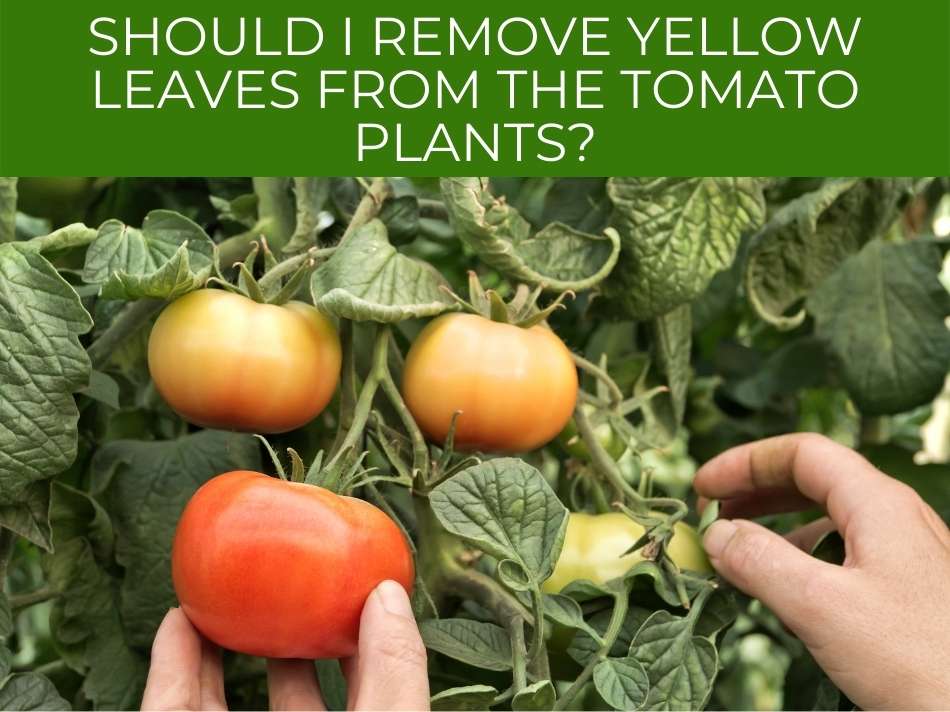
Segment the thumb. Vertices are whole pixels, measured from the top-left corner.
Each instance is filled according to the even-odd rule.
[[[384,581],[369,596],[362,612],[357,656],[349,665],[350,708],[362,710],[429,710],[429,693],[427,673],[426,651],[413,614],[407,593],[401,585],[392,581]]]
[[[760,600],[778,616],[786,625],[807,642],[811,632],[818,633],[829,616],[838,606],[837,593],[845,576],[844,570],[810,556],[779,535],[755,523],[744,520],[717,520],[706,532],[703,543],[713,565],[719,574],[745,593]]]

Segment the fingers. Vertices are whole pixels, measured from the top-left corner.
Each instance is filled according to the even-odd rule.
[[[742,591],[762,601],[790,628],[808,642],[812,632],[821,630],[826,613],[836,609],[835,592],[840,591],[848,575],[845,570],[813,558],[779,535],[755,523],[742,520],[718,520],[706,531],[704,545],[713,565],[721,575]]]
[[[728,500],[738,498],[741,506],[750,508],[750,502],[762,491],[770,492],[774,498],[782,489],[792,498],[799,494],[824,508],[843,533],[855,514],[874,507],[876,501],[885,501],[896,483],[873,467],[857,453],[822,436],[804,433],[772,438],[733,448],[710,461],[699,470],[694,481],[695,490],[704,497]]]
[[[149,672],[141,708],[145,710],[224,710],[226,707],[219,649],[203,640],[180,609],[174,607],[165,616],[153,642]]]
[[[766,515],[800,511],[812,508],[816,505],[796,490],[786,488],[782,489],[770,488],[753,493],[740,495],[720,501],[720,517],[725,518],[753,518]]]
[[[384,581],[369,596],[362,612],[358,655],[345,666],[348,676],[349,708],[363,710],[424,710],[429,708],[429,694],[425,648],[412,612],[408,596],[402,586],[392,581]]]
[[[786,540],[805,552],[810,553],[819,540],[828,533],[836,530],[834,523],[827,517],[823,517],[798,528],[785,535]]]
[[[270,659],[267,663],[268,690],[271,710],[287,711],[294,710],[326,710],[317,682],[314,661],[294,659]]]

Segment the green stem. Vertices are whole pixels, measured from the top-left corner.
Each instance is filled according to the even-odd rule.
[[[592,463],[596,471],[604,477],[616,491],[620,493],[631,502],[633,509],[644,514],[648,511],[647,501],[631,486],[626,482],[617,465],[599,441],[583,408],[576,407],[574,417],[578,431],[590,454]]]
[[[336,247],[329,247],[320,249],[312,248],[303,253],[286,259],[280,262],[268,271],[259,279],[258,283],[261,289],[265,291],[284,277],[291,275],[299,268],[311,259],[315,261],[328,257],[335,251]]]
[[[48,587],[44,587],[28,593],[10,596],[9,601],[10,606],[13,611],[18,611],[25,608],[56,598],[60,595],[58,591]]]
[[[615,593],[614,598],[615,602],[610,621],[603,638],[603,643],[572,684],[555,705],[554,710],[563,710],[570,704],[591,677],[594,669],[600,662],[607,658],[623,627],[629,604],[629,591],[625,585],[622,591]]]
[[[384,327],[378,329],[375,339],[373,353],[371,370],[361,390],[353,412],[352,421],[349,425],[346,434],[339,448],[334,447],[334,455],[327,464],[327,469],[337,465],[340,458],[350,450],[355,450],[361,441],[365,427],[371,412],[374,398],[381,381],[386,373],[389,336],[388,328]]]
[[[377,216],[389,191],[389,186],[385,178],[374,178],[367,191],[361,200],[340,240],[341,245],[351,234]]]
[[[90,345],[87,350],[93,367],[100,368],[105,364],[119,346],[128,338],[134,334],[153,318],[165,305],[165,301],[153,299],[142,299],[128,305],[113,321],[108,328],[99,335]]]
[[[258,199],[258,212],[259,220],[268,220],[271,228],[265,235],[269,240],[271,249],[279,252],[290,238],[294,231],[296,220],[296,207],[290,189],[290,179],[281,177],[253,177],[252,181],[255,193]]]
[[[399,390],[394,381],[386,363],[385,371],[382,375],[381,384],[385,393],[393,406],[409,435],[413,451],[413,464],[414,474],[418,478],[423,490],[427,486],[429,475],[429,452],[423,435],[416,422],[405,403]]]
[[[513,686],[515,694],[526,687],[527,683],[524,619],[515,617],[509,623],[509,631],[511,643],[512,653]]]
[[[578,367],[582,370],[593,376],[604,384],[607,388],[610,395],[610,403],[611,407],[617,407],[624,399],[623,394],[619,387],[606,371],[592,362],[575,353],[572,353],[573,360]]]

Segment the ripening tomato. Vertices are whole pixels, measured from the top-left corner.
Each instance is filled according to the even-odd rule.
[[[577,373],[568,349],[553,331],[540,324],[527,329],[495,321],[473,314],[449,314],[436,319],[425,327],[413,344],[407,356],[403,380],[403,394],[409,409],[423,431],[430,438],[441,443],[448,433],[453,413],[461,411],[456,424],[455,443],[458,448],[507,452],[521,452],[538,448],[553,439],[570,419],[577,399],[578,385]]]
[[[622,555],[644,534],[644,527],[618,511],[604,514],[570,513],[563,548],[552,576],[543,583],[542,588],[547,593],[557,593],[573,580],[587,579],[600,584],[621,576],[642,559],[639,551],[626,556]],[[667,551],[671,558],[680,568],[703,573],[712,573],[712,568],[702,547],[700,538],[695,529],[683,522],[678,522],[674,527],[674,533],[667,546]]]
[[[337,495],[321,487],[278,480],[256,472],[236,471],[217,476],[202,486],[189,501],[177,526],[172,553],[172,580],[183,611],[201,633],[224,648],[258,656],[308,659],[348,657],[356,652],[360,614],[368,595],[383,580],[394,580],[410,591],[415,576],[411,552],[401,530],[385,513],[363,500]]]
[[[187,421],[206,427],[276,434],[300,427],[318,415],[331,399],[339,379],[341,364],[341,345],[333,324],[312,306],[294,301],[282,306],[259,304],[246,297],[222,290],[200,289],[177,299],[160,314],[149,339],[148,365],[159,394]]]

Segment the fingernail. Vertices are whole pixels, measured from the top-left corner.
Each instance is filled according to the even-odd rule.
[[[708,529],[705,534],[703,541],[704,548],[709,556],[713,558],[718,558],[728,543],[737,531],[737,527],[731,520],[716,520]]]
[[[377,586],[374,592],[383,607],[388,613],[405,617],[413,618],[410,600],[406,592],[401,585],[394,581],[386,580]]]

